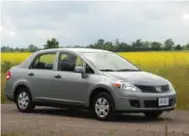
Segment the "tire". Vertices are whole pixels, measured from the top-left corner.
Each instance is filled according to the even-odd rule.
[[[100,120],[104,121],[109,120],[113,120],[115,116],[115,107],[113,99],[111,95],[105,92],[103,92],[98,94],[97,94],[93,101],[93,112],[94,112],[97,119]]]
[[[16,95],[16,101],[17,109],[21,112],[31,112],[33,111],[35,107],[32,102],[32,98],[28,88],[24,87],[20,87],[22,88],[19,88],[18,93]]]
[[[146,112],[144,113],[146,117],[150,118],[154,118],[155,119],[159,117],[159,115],[160,117],[163,112],[164,111],[148,111],[150,112]]]

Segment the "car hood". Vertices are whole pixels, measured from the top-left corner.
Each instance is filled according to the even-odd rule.
[[[130,71],[128,72],[104,72],[104,75],[109,77],[115,79],[126,81],[135,85],[139,85],[154,86],[159,86],[168,84],[168,81],[165,79],[157,75],[142,71]]]

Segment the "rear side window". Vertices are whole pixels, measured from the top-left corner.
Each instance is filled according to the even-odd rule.
[[[42,54],[36,57],[30,67],[32,69],[43,69],[52,70],[53,68],[54,60],[55,62],[56,53],[48,53],[46,54]]]

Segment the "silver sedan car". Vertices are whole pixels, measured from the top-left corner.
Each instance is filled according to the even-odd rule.
[[[34,53],[27,59],[19,65],[12,67],[7,73],[6,78],[7,80],[5,90],[5,94],[8,99],[15,102],[19,111],[22,112],[30,112],[34,110],[35,106],[42,106],[65,107],[70,108],[74,107],[85,108],[92,110],[96,116],[97,119],[104,120],[112,119],[117,112],[123,112],[143,113],[148,117],[153,118],[157,118],[165,111],[175,110],[176,104],[176,93],[171,83],[166,79],[157,75],[146,72],[134,66],[131,62],[112,52],[101,50],[85,48],[61,48],[57,49],[42,50]]]

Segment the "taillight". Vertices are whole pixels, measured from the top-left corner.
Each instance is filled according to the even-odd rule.
[[[6,80],[9,80],[11,77],[11,72],[9,70],[6,75]]]

